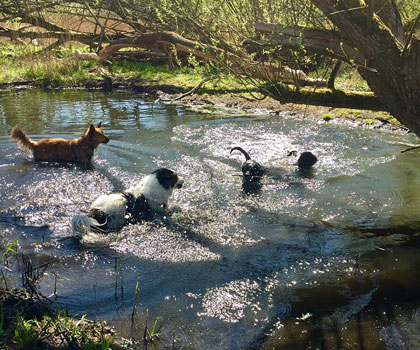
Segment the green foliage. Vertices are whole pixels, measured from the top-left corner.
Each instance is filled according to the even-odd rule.
[[[16,319],[16,323],[10,327],[14,329],[14,340],[20,349],[31,349],[38,341],[44,337],[49,338],[60,337],[64,330],[68,338],[78,344],[80,344],[80,348],[84,350],[110,350],[116,342],[115,337],[109,335],[105,327],[104,323],[100,323],[98,331],[96,325],[87,321],[84,315],[79,321],[65,315],[65,313],[59,313],[53,317],[45,315],[41,321],[35,319],[31,320],[25,320],[20,314]]]
[[[152,344],[155,350],[158,350],[160,345],[163,342],[160,338],[160,330],[161,326],[157,327],[158,325],[159,318],[155,318],[153,325],[149,331],[149,329],[146,323],[146,326],[144,338],[144,344],[148,344]],[[146,345],[146,349],[147,347],[147,345]]]
[[[7,264],[7,260],[10,255],[14,255],[17,254],[18,241],[16,239],[7,246],[4,250],[0,258],[1,263],[5,264],[6,262]]]
[[[14,332],[15,340],[19,348],[25,349],[29,349],[29,347],[36,343],[38,339],[38,334],[32,331],[32,327],[34,323],[32,320],[26,321],[20,314],[17,318],[16,324]]]
[[[56,57],[61,59],[62,58],[67,57],[75,55],[69,47],[60,46],[54,50],[54,53]]]
[[[324,121],[329,121],[335,118],[334,117],[331,113],[325,113],[322,118],[323,118]]]
[[[95,338],[91,338],[83,337],[83,344],[82,349],[85,350],[111,350],[113,345],[115,344],[115,337],[109,336],[106,335],[105,327],[103,321],[100,325],[101,329],[100,327],[99,337]]]

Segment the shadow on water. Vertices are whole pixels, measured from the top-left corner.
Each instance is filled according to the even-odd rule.
[[[348,347],[356,349],[376,349],[401,348],[414,349],[419,345],[418,332],[419,320],[418,309],[418,297],[420,290],[419,280],[420,276],[418,269],[413,269],[412,263],[419,263],[418,250],[411,249],[411,245],[407,244],[395,248],[368,253],[362,257],[354,271],[354,276],[348,276],[341,285],[321,285],[310,290],[305,289],[297,290],[295,295],[297,299],[296,306],[290,315],[290,319],[277,328],[276,335],[264,336],[243,348],[250,349],[287,349],[339,349]],[[366,270],[372,270],[371,264],[379,271],[389,271],[384,265],[393,264],[392,276],[371,272],[372,276],[366,277]],[[271,325],[266,331],[273,331]]]
[[[396,348],[404,342],[415,348],[420,339],[417,331],[420,317],[419,292],[419,244],[420,168],[416,152],[400,154],[400,150],[413,141],[412,135],[364,129],[349,125],[313,122],[309,119],[260,116],[205,115],[182,107],[150,103],[128,92],[105,93],[84,91],[47,93],[37,90],[2,95],[0,106],[0,196],[0,226],[3,246],[18,238],[20,251],[33,259],[35,266],[49,263],[48,274],[42,280],[42,290],[47,296],[56,293],[54,299],[71,312],[108,320],[123,334],[130,335],[130,322],[136,284],[139,283],[138,324],[146,318],[162,317],[164,337],[192,349],[375,349]],[[162,166],[173,168],[184,178],[184,187],[171,197],[172,215],[124,227],[120,232],[101,237],[88,245],[72,239],[69,224],[72,216],[87,212],[91,202],[101,194],[120,191],[138,182],[145,175]],[[31,161],[31,155],[19,150],[6,136],[12,125],[21,124],[33,139],[51,136],[70,138],[79,136],[93,120],[100,121],[111,142],[98,148],[91,168],[85,169],[73,165],[39,164]],[[228,154],[233,142],[250,150],[252,156],[267,168],[267,174],[256,183],[244,184],[239,174],[242,158]],[[287,155],[290,149],[314,151],[320,160],[312,170],[303,172],[288,164]]]

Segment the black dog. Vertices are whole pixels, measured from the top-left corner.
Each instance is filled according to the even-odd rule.
[[[265,173],[265,168],[257,162],[251,159],[248,153],[240,147],[233,147],[230,152],[231,153],[235,150],[237,150],[241,152],[245,157],[245,161],[242,165],[242,170],[243,176],[245,181],[251,181],[260,180],[261,178]]]
[[[242,188],[244,193],[249,194],[256,194],[262,187],[261,180],[266,171],[264,167],[257,162],[251,159],[248,153],[240,147],[233,147],[230,152],[231,154],[235,150],[240,151],[245,157],[245,161],[242,165],[242,171],[243,175],[242,182]]]
[[[298,159],[297,163],[293,164],[298,166],[300,170],[301,169],[305,169],[306,170],[311,168],[318,160],[318,158],[312,153],[307,151],[302,153]],[[297,151],[293,151],[289,152],[288,157],[294,155],[292,156],[297,156]]]

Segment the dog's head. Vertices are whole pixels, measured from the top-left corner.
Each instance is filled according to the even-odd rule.
[[[90,125],[90,126],[87,130],[84,136],[90,140],[95,149],[101,143],[109,143],[109,139],[106,135],[105,137],[103,130],[101,128],[101,122],[96,125]]]
[[[183,187],[183,180],[172,170],[165,168],[160,168],[143,178],[139,184],[128,190],[137,198],[142,195],[145,197],[153,209],[159,209],[166,206],[170,196],[171,196],[174,189]]]
[[[252,160],[247,160],[242,166],[242,170],[244,178],[247,181],[252,181],[258,179],[259,179],[264,175],[265,171],[264,167],[262,166],[258,163]]]
[[[298,167],[302,169],[308,169],[314,165],[317,161],[318,160],[316,156],[310,152],[303,152],[300,156],[297,163]]]
[[[176,188],[181,188],[183,184],[183,180],[178,177],[177,173],[172,170],[165,168],[160,168],[151,173],[154,174],[160,185],[167,190],[168,190]]]

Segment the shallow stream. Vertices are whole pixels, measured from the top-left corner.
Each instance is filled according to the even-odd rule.
[[[420,349],[420,178],[420,151],[400,152],[418,140],[411,134],[364,128],[348,122],[322,121],[299,115],[246,115],[231,111],[201,112],[182,106],[150,102],[131,92],[25,90],[0,94],[0,229],[2,250],[16,238],[19,243],[19,253],[31,258],[35,266],[49,263],[40,284],[41,291],[74,314],[107,321],[122,334],[131,335],[131,319],[137,282],[139,287],[134,336],[142,340],[145,321],[151,327],[157,318],[166,344],[175,348],[198,349]],[[122,231],[82,244],[71,237],[69,224],[73,215],[86,213],[91,202],[101,194],[122,190],[159,167],[173,168],[184,178],[184,188],[175,191],[170,201],[174,214],[166,218],[125,227]],[[19,149],[7,134],[14,125],[20,125],[35,140],[45,137],[80,137],[89,124],[100,122],[111,142],[97,149],[91,170],[76,166],[33,162],[31,154]],[[269,170],[256,193],[243,192],[240,171],[243,155],[228,152],[232,146],[241,146]],[[286,155],[293,150],[314,152],[320,159],[312,171],[302,172],[292,165],[297,159]]]

